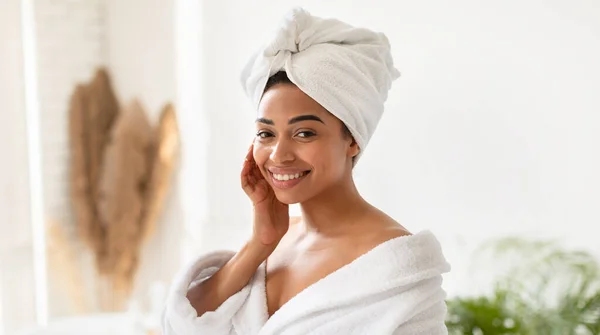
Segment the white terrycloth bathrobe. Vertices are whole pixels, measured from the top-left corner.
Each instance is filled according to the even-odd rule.
[[[216,311],[204,313],[200,318],[187,299],[186,294],[190,286],[211,276],[233,256],[234,252],[216,252],[200,258],[174,281],[164,314],[163,327],[164,335],[190,335],[195,334],[230,335],[264,335],[283,334],[287,335],[324,334],[369,334],[378,335],[393,334],[412,335],[416,334],[429,335],[448,334],[444,323],[446,312],[445,293],[441,287],[443,273],[447,272],[450,268],[443,255],[438,241],[428,230],[413,235],[395,238],[381,244],[352,262],[310,286],[291,299],[269,318],[267,308],[265,289],[265,264],[260,266],[248,285],[225,301]]]

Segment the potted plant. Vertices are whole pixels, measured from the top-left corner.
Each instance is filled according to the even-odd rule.
[[[448,308],[447,325],[450,334],[477,334],[494,335],[498,334],[541,335],[600,335],[600,267],[596,258],[586,251],[566,250],[554,242],[533,242],[518,238],[505,238],[485,248],[483,253],[499,264],[510,264],[507,273],[496,280],[492,294],[476,297],[457,297],[447,300]]]

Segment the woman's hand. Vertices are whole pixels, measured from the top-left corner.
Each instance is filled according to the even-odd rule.
[[[251,145],[246,156],[241,175],[241,183],[243,189],[253,203],[254,209],[253,235],[252,240],[260,245],[269,249],[269,254],[273,251],[281,239],[287,231],[289,226],[289,206],[281,202],[277,199],[271,186],[264,177],[254,159],[253,152],[253,145]]]
[[[253,157],[253,146],[251,146],[246,157],[241,174],[242,187],[251,200],[254,206],[254,216],[253,237],[225,265],[209,278],[188,291],[187,297],[199,317],[209,311],[214,311],[230,297],[247,285],[261,264],[268,258],[287,231],[289,224],[289,210],[287,205],[278,201],[271,187],[260,171]]]

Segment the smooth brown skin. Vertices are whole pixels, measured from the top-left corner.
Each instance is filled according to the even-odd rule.
[[[270,317],[298,293],[382,243],[390,239],[410,234],[407,230],[385,214],[366,202],[359,194],[352,178],[352,157],[359,153],[359,148],[352,138],[344,136],[340,121],[294,85],[288,84],[278,84],[266,91],[259,107],[257,127],[257,136],[246,157],[241,175],[242,187],[254,205],[253,234],[243,248],[222,268],[209,279],[189,291],[188,298],[200,317],[206,311],[213,311],[228,298],[247,285],[260,264],[266,261],[267,266],[266,289],[268,313]],[[289,172],[310,171],[299,184],[290,189],[279,189],[273,184],[269,170],[273,168]],[[302,217],[290,219],[288,204],[300,203]],[[294,118],[306,115],[315,116],[322,121],[306,120],[290,123]]]

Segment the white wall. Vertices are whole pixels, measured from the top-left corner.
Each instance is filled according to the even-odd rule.
[[[27,136],[22,49],[21,2],[17,0],[5,0],[0,2],[0,133],[4,137],[0,144],[0,306],[0,334],[10,334],[16,329],[35,320],[35,304],[33,274],[33,262],[29,199],[29,183],[27,149]]]
[[[600,193],[600,157],[597,152],[600,97],[597,93],[600,82],[600,7],[594,1],[507,1],[491,4],[470,0],[448,3],[435,2],[353,1],[350,7],[346,1],[227,1],[206,2],[204,10],[204,91],[212,129],[220,129],[211,135],[209,176],[213,225],[206,227],[202,248],[235,247],[241,243],[250,226],[248,203],[239,187],[239,166],[251,137],[253,113],[239,85],[238,74],[249,53],[292,5],[300,3],[315,14],[337,18],[385,32],[391,41],[394,57],[402,76],[394,85],[381,124],[355,173],[359,188],[368,199],[414,231],[429,229],[437,233],[454,268],[444,284],[451,294],[471,291],[466,264],[470,250],[485,238],[509,234],[536,237],[558,237],[570,245],[581,247],[600,253],[595,233],[600,217],[597,203]]]
[[[174,1],[166,1],[152,0],[148,1],[136,0],[121,1],[115,0],[107,0],[107,20],[108,64],[113,74],[115,89],[119,96],[121,101],[125,102],[137,97],[141,98],[149,113],[155,117],[166,102],[175,100],[175,78]]]

